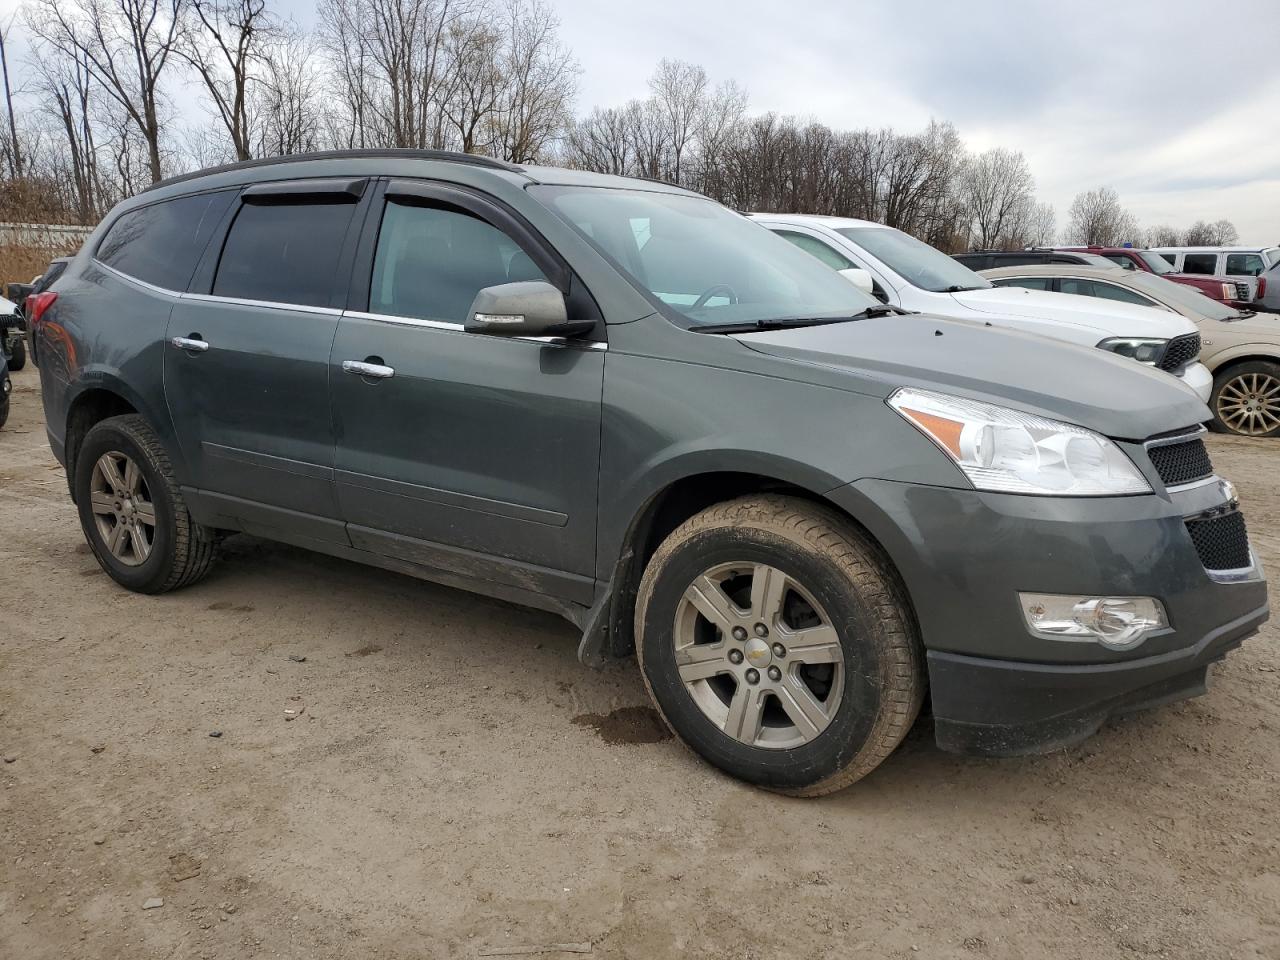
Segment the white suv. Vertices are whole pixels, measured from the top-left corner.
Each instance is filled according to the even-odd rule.
[[[997,287],[952,258],[897,229],[858,219],[788,214],[751,214],[751,218],[828,264],[887,303],[908,310],[1011,327],[1086,346],[1099,347],[1170,372],[1207,402],[1212,389],[1212,376],[1199,360],[1200,336],[1194,324],[1183,316],[1153,308],[1013,287]]]

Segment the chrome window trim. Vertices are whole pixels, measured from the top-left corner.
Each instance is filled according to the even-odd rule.
[[[177,291],[162,287],[132,276],[106,264],[94,257],[92,263],[112,275],[158,294],[185,300],[200,302],[226,303],[236,305],[335,316],[341,315],[343,311],[337,308],[273,301],[265,301],[217,295]]]
[[[342,312],[342,316],[390,324],[443,330],[472,337],[481,337],[491,340],[511,340],[597,351],[608,351],[608,343],[601,341],[592,341],[552,336],[528,336],[496,337],[490,334],[473,333],[466,331],[463,324],[455,322],[415,318],[369,312],[347,310]]]
[[[183,297],[183,293],[153,284],[123,272],[105,263],[94,256],[91,261],[101,269],[114,276],[156,293],[177,298]]]
[[[1172,494],[1187,491],[1218,482],[1221,479],[1215,474],[1211,474],[1210,476],[1194,481],[1182,484],[1165,487],[1166,492]]]
[[[339,316],[344,312],[340,309],[336,308],[276,301],[266,301],[244,298],[207,294],[197,294],[188,292],[179,294],[179,298],[200,302],[223,303],[234,305],[268,309],[275,309],[331,316]]]
[[[1220,583],[1238,583],[1262,578],[1262,573],[1260,563],[1250,543],[1249,547],[1250,565],[1246,567],[1229,570],[1210,570],[1205,567],[1205,572],[1211,580]]]

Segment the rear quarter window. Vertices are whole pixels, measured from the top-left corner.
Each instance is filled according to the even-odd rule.
[[[199,259],[217,224],[233,200],[236,191],[222,191],[162,201],[124,213],[110,227],[97,248],[96,259],[126,275],[169,290],[185,291]]]

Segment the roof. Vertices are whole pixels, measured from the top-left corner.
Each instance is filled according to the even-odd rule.
[[[752,212],[747,215],[752,218],[805,223],[828,227],[832,229],[851,227],[877,227],[889,229],[886,225],[871,221],[854,218],[828,216],[809,214],[797,214],[762,212]]]
[[[397,175],[394,171],[374,170],[359,172],[349,169],[350,161],[420,161],[453,163],[463,166],[484,169],[523,181],[559,185],[610,187],[696,195],[686,189],[658,181],[546,166],[513,164],[488,157],[452,151],[385,148],[373,149],[321,151],[262,158],[218,166],[166,179],[149,186],[140,195],[186,183],[215,178],[235,182],[234,174],[241,171],[257,173],[249,180],[270,178],[270,168],[303,165],[314,162],[339,163],[341,168],[327,170],[325,175]]]
[[[1199,253],[1258,253],[1279,248],[1270,245],[1250,246],[1175,246],[1154,246],[1147,249],[1157,252],[1169,251],[1174,252]]]
[[[1084,264],[1024,264],[1014,266],[991,268],[978,272],[984,277],[1017,277],[1030,275],[1043,276],[1075,277],[1102,280],[1126,286],[1132,286],[1125,281],[1134,276],[1149,276],[1145,271],[1126,270],[1115,266],[1103,267]]]

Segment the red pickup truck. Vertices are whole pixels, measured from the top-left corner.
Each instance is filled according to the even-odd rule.
[[[1166,259],[1154,252],[1126,247],[1079,246],[1055,248],[1063,251],[1085,252],[1102,256],[1125,268],[1158,274],[1169,280],[1194,287],[1213,299],[1235,306],[1248,307],[1252,298],[1252,291],[1248,283],[1223,276],[1210,276],[1175,272]]]

